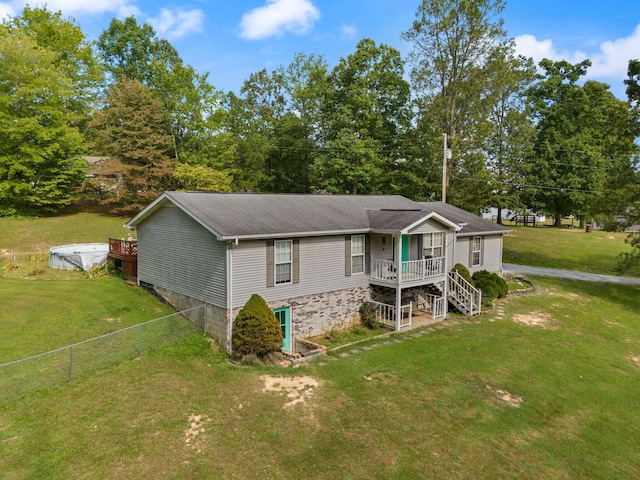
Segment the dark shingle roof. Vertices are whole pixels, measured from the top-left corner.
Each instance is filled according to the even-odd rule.
[[[462,212],[494,227],[495,225],[454,207],[447,209],[448,205],[439,203],[418,203],[401,196],[365,195],[328,195],[181,192],[167,192],[126,224],[134,227],[167,202],[173,203],[215,234],[220,239],[315,235],[360,232],[366,232],[372,229],[379,230],[398,231],[435,212],[458,224],[457,218],[463,218]],[[437,204],[442,205],[437,209],[431,207]],[[458,214],[455,218],[445,213]],[[464,217],[463,222],[471,223]],[[470,227],[464,226],[466,230],[471,231]]]
[[[417,202],[425,208],[432,210],[460,225],[462,225],[462,229],[458,232],[458,236],[462,236],[476,234],[483,234],[496,233],[503,234],[511,231],[510,229],[482,218],[467,211],[443,202]]]

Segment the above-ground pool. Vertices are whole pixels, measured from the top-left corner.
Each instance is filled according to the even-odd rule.
[[[74,244],[52,247],[49,251],[49,267],[56,269],[65,269],[69,270],[76,269],[81,269],[87,271],[95,267],[103,265],[107,260],[109,249],[108,243],[92,243],[88,244]]]

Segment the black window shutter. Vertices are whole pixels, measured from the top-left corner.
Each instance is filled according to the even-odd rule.
[[[292,283],[299,283],[299,239],[293,239],[292,244],[293,251],[292,254]]]
[[[351,235],[345,235],[345,276],[351,276]]]
[[[370,236],[366,234],[365,239],[365,256],[364,260],[365,262],[364,269],[365,273],[369,274],[370,272],[370,246],[371,248],[370,241]]]
[[[275,264],[274,241],[269,239],[266,243],[266,252],[267,256],[266,269],[266,281],[267,287],[273,287],[275,284]]]

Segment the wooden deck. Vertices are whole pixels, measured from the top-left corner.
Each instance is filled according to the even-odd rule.
[[[112,238],[110,236],[109,241],[109,256],[113,258],[124,259],[129,259],[133,257],[137,257],[137,240],[128,240]]]
[[[130,282],[137,281],[137,241],[128,239],[128,240],[123,239],[109,238],[109,246],[108,259],[114,263],[116,267],[121,270],[124,279]]]

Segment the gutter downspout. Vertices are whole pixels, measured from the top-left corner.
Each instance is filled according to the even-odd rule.
[[[234,245],[238,245],[238,240],[237,238],[232,242],[227,242],[227,257],[226,261],[227,267],[226,277],[227,287],[227,307],[228,311],[227,332],[227,342],[228,346],[227,349],[229,354],[232,354],[232,337],[233,315],[233,311],[232,302],[233,298],[232,293],[232,283],[233,279],[232,268],[233,264],[232,260],[233,256],[232,252]]]
[[[395,244],[396,248],[395,254],[396,264],[396,303],[396,331],[400,331],[401,319],[402,314],[401,307],[401,290],[402,262],[402,234],[396,236],[396,240]]]

